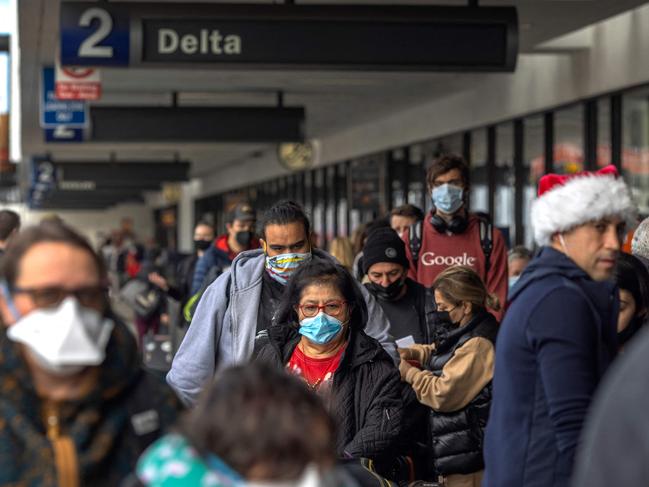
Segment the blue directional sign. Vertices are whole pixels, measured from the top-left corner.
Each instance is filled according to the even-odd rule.
[[[77,100],[58,100],[55,96],[55,89],[54,68],[50,67],[44,67],[42,75],[41,110],[41,126],[45,128],[55,128],[59,126],[63,126],[71,128],[78,128],[86,126],[88,118],[87,115],[87,106],[85,102]]]
[[[44,138],[46,143],[76,143],[83,142],[84,138],[84,129],[80,128],[70,128],[63,125],[55,128],[46,128],[44,131]]]
[[[60,52],[62,65],[125,66],[129,65],[130,32],[130,24],[128,12],[120,6],[111,6],[109,10],[96,3],[71,4],[66,2],[62,4],[60,23]]]

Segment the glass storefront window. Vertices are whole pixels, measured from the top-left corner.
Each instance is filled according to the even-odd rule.
[[[314,197],[314,203],[312,217],[312,225],[316,243],[319,248],[324,248],[325,238],[325,202],[323,196],[323,186],[325,182],[324,180],[322,170],[316,169],[314,174],[315,176],[315,187],[312,188]]]
[[[337,236],[337,231],[335,223],[336,199],[336,178],[335,176],[336,166],[330,166],[325,168],[327,200],[326,203],[326,240],[327,244]]]
[[[644,215],[649,214],[649,87],[624,93],[622,102],[623,110],[622,125],[623,129],[622,164],[622,173],[632,192],[640,213]]]
[[[408,161],[406,161],[406,151],[400,148],[391,151],[389,162],[390,166],[389,171],[391,181],[386,182],[391,186],[392,201],[390,203],[390,208],[394,208],[402,205],[407,202],[407,188],[403,187],[404,171],[408,171]]]
[[[423,209],[426,205],[426,199],[428,199],[426,183],[426,176],[424,168],[423,151],[422,145],[418,144],[410,147],[409,154],[408,168],[409,172],[408,202]]]
[[[543,116],[528,117],[524,119],[524,153],[523,162],[526,173],[525,182],[523,190],[523,215],[524,237],[524,245],[530,249],[534,248],[533,230],[531,226],[530,214],[531,204],[535,197],[538,181],[543,175],[545,170],[544,141],[544,123]]]
[[[357,224],[369,222],[386,211],[384,199],[385,198],[384,173],[386,167],[385,160],[385,154],[379,154],[352,161],[350,170],[351,172],[351,188],[350,192],[352,213],[352,230]]]
[[[471,146],[470,155],[471,177],[470,209],[473,211],[489,212],[489,204],[487,168],[488,151],[487,128],[475,130],[471,132]]]
[[[496,190],[494,204],[494,211],[493,220],[495,225],[503,231],[507,241],[511,242],[515,242],[515,214],[514,210],[515,204],[515,184],[513,164],[514,156],[514,130],[513,123],[509,122],[496,126],[496,158],[495,162],[496,178]]]
[[[555,146],[554,144],[554,167],[556,173],[565,174],[573,174],[584,170],[584,117],[583,108],[581,104],[571,106],[565,109],[557,110],[554,114]]]
[[[596,163],[598,168],[604,167],[612,163],[611,150],[611,124],[610,101],[610,97],[605,97],[597,100],[597,125],[598,129],[597,140],[597,159]]]
[[[311,218],[312,226],[313,224],[313,206],[314,196],[313,192],[316,190],[312,186],[313,171],[306,171],[304,175],[304,183],[305,193],[304,204],[304,208],[307,214]]]

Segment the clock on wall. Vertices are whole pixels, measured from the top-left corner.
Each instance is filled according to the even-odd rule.
[[[293,171],[303,170],[313,166],[317,158],[317,145],[315,141],[310,141],[303,143],[283,143],[278,145],[278,158],[281,164],[286,168]]]

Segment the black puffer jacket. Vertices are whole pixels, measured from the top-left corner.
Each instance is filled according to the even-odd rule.
[[[377,341],[369,337],[363,331],[351,329],[349,342],[334,376],[329,408],[338,421],[339,429],[337,452],[338,456],[357,458],[361,457],[380,458],[395,455],[394,449],[401,431],[402,400],[399,374],[392,360]],[[262,361],[280,367],[287,365],[300,338],[296,327],[285,325],[276,325],[268,328],[268,342],[259,349],[254,361]]]
[[[430,460],[435,470],[434,475],[468,474],[480,471],[484,468],[483,451],[484,430],[488,419],[492,395],[492,384],[490,381],[467,406],[457,411],[446,413],[430,410],[429,431],[432,446],[430,450]],[[481,337],[495,343],[498,327],[496,319],[489,312],[481,311],[468,324],[460,328],[456,328],[447,333],[439,333],[436,340],[436,352],[432,354],[426,367],[436,375],[441,375],[445,364],[453,357],[455,351],[472,338]]]

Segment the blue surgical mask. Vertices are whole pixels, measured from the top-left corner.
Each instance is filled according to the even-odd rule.
[[[519,279],[520,277],[520,275],[516,275],[518,276],[510,276],[508,279],[508,288],[510,293],[513,287]]]
[[[300,321],[299,333],[307,338],[312,342],[319,344],[324,344],[328,343],[339,334],[343,327],[343,323],[339,320],[323,312],[321,312],[313,317],[305,318]]]
[[[288,253],[270,257],[266,254],[266,261],[265,265],[268,273],[273,279],[283,285],[287,283],[291,276],[300,265],[311,259],[311,253]]]
[[[432,200],[435,207],[445,213],[450,214],[454,213],[462,207],[463,203],[463,188],[453,185],[447,183],[433,189],[432,192]]]

